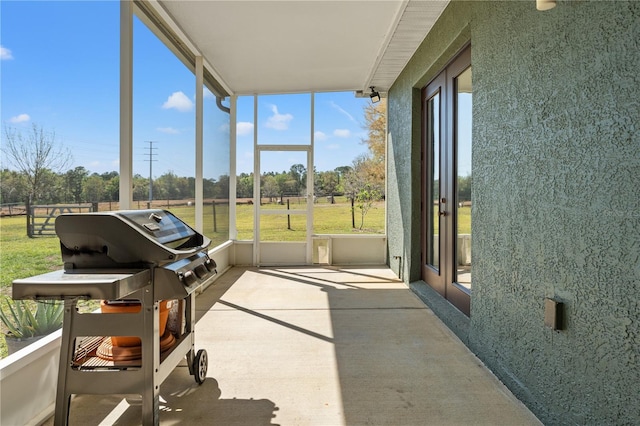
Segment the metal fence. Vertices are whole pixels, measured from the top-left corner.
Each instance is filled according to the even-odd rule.
[[[88,204],[54,205],[27,205],[27,233],[28,237],[32,238],[40,236],[55,236],[55,218],[61,214],[66,213],[84,213],[98,211],[97,203],[86,203]]]

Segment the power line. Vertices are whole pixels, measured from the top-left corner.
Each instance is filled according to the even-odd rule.
[[[158,142],[156,141],[146,141],[144,142],[149,144],[148,150],[149,150],[148,154],[149,158],[148,160],[143,160],[149,162],[149,201],[150,203],[153,199],[153,194],[152,173],[152,163],[155,161],[159,161],[152,158],[156,155],[153,151],[158,149],[153,147],[153,144]]]

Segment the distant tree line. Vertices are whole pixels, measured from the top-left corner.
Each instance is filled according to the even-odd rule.
[[[305,166],[301,164],[294,164],[288,171],[276,172],[267,172],[260,176],[261,197],[270,199],[272,201],[278,199],[282,200],[285,196],[305,196],[307,193],[307,171]],[[314,189],[311,193],[315,196],[328,196],[343,195],[345,192],[345,184],[348,176],[352,169],[350,166],[341,166],[332,171],[314,172]],[[253,173],[242,173],[237,178],[236,193],[238,198],[253,198],[254,182]]]
[[[42,187],[31,197],[32,202],[44,204],[97,202],[119,201],[119,174],[115,171],[100,174],[92,173],[80,165],[63,173],[56,173],[45,169],[41,174]],[[275,200],[288,196],[305,196],[306,192],[307,170],[302,164],[295,164],[289,171],[264,173],[261,177],[261,197]],[[157,200],[178,200],[195,198],[195,177],[180,177],[170,171],[152,180],[153,198]],[[3,168],[0,172],[0,199],[2,203],[22,203],[29,199],[30,189],[27,175],[23,172]],[[344,166],[335,170],[315,173],[315,187],[313,193],[317,196],[332,196],[345,194],[345,188],[350,188],[349,176],[353,176],[352,167]],[[203,179],[203,198],[229,199],[229,175],[222,175],[217,179],[207,178]],[[133,177],[133,201],[148,201],[149,191],[149,179],[136,173]],[[237,198],[253,198],[254,174],[241,173],[237,178]]]
[[[20,203],[29,200],[33,203],[75,203],[119,201],[119,174],[114,171],[100,174],[91,172],[82,166],[64,171],[71,162],[71,153],[56,141],[55,133],[48,133],[33,123],[31,130],[24,133],[5,127],[2,147],[3,157],[13,168],[2,166],[0,173],[0,203]],[[260,176],[261,198],[282,199],[286,196],[304,196],[310,192],[315,196],[328,196],[332,202],[335,195],[345,195],[356,203],[363,217],[374,202],[384,197],[385,159],[386,104],[384,100],[377,104],[369,104],[365,109],[365,122],[363,126],[368,132],[368,137],[362,141],[368,146],[369,152],[354,159],[351,165],[342,166],[330,171],[314,172],[314,191],[307,191],[307,171],[304,165],[296,164],[281,172],[267,172]],[[178,177],[172,170],[152,180],[153,200],[178,200],[195,198],[195,177]],[[220,175],[218,179],[206,178],[203,182],[203,198],[229,199],[229,175]],[[237,175],[237,198],[253,198],[254,182],[253,173]],[[136,174],[133,178],[133,201],[149,200],[149,178]]]
[[[43,184],[41,189],[31,196],[32,202],[44,204],[98,202],[119,201],[119,173],[114,171],[100,174],[91,172],[80,166],[62,173],[57,173],[47,170],[43,173]],[[170,171],[153,180],[153,199],[158,200],[170,200],[191,199],[195,198],[195,177],[180,177]],[[14,203],[25,202],[30,197],[30,190],[26,173],[3,168],[0,172],[0,199],[2,203]],[[203,179],[203,190],[205,198],[228,199],[229,181],[228,176],[222,176],[218,179]],[[141,201],[148,200],[149,194],[149,179],[137,174],[133,176],[133,201]]]

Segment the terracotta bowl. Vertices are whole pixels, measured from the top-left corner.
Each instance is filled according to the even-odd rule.
[[[136,301],[127,302],[117,301],[117,303],[109,303],[110,301],[103,300],[101,303],[101,313],[139,313],[141,308],[141,303]],[[141,341],[139,337],[129,336],[112,336],[111,339],[113,346],[124,347],[141,346]],[[171,300],[160,301],[160,331],[159,335],[161,336],[165,333],[170,307],[171,309]]]

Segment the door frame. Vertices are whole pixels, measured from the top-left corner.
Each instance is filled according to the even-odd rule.
[[[437,269],[428,264],[427,255],[429,251],[429,224],[433,222],[435,218],[431,214],[435,215],[437,210],[439,216],[442,207],[441,202],[442,198],[447,196],[443,193],[442,176],[446,174],[446,164],[443,160],[445,156],[442,150],[443,145],[442,141],[446,138],[447,129],[443,122],[445,115],[443,109],[444,103],[443,99],[446,80],[444,73],[441,73],[422,90],[422,115],[421,184],[421,204],[422,208],[421,217],[421,271],[422,279],[444,297],[446,296],[445,273],[446,268],[442,263],[444,256],[442,256],[446,249],[446,238],[440,238],[444,231],[443,224],[440,216],[438,230],[438,258],[439,268]],[[439,95],[441,100],[438,105],[439,129],[438,139],[439,143],[439,152],[437,163],[439,170],[439,184],[437,198],[432,194],[432,190],[427,184],[434,173],[433,168],[431,145],[426,145],[432,142],[427,128],[430,112],[428,105],[431,99]],[[436,198],[438,202],[437,207],[434,207]]]
[[[456,196],[457,192],[456,183],[456,124],[455,79],[471,66],[471,46],[467,44],[434,79],[422,89],[421,96],[422,109],[421,114],[422,127],[421,150],[421,278],[429,285],[457,308],[468,316],[470,315],[470,290],[455,282],[456,272],[456,237],[457,222]],[[427,185],[429,174],[433,170],[430,166],[432,148],[427,146],[429,139],[429,112],[428,103],[436,94],[440,94],[439,115],[440,169],[438,205],[437,213],[439,217],[439,270],[427,264],[428,244],[427,232],[429,221],[433,221],[436,210],[433,206],[433,195]]]
[[[254,206],[253,265],[257,266],[264,265],[283,265],[294,264],[305,265],[312,264],[313,232],[314,149],[315,117],[315,93],[310,91],[310,143],[298,145],[278,144],[260,144],[258,136],[258,94],[253,96],[254,131],[253,135],[254,165],[253,206]],[[279,209],[275,210],[261,210],[261,153],[266,151],[279,152],[307,152],[306,209],[294,210]],[[260,220],[261,214],[306,215],[306,234],[305,241],[297,242],[260,242]],[[271,259],[263,262],[262,250],[267,244]],[[304,250],[304,257],[299,256],[300,250]],[[293,261],[291,254],[295,257]]]
[[[255,164],[254,181],[254,264],[258,266],[269,264],[312,264],[313,211],[313,173],[308,172],[313,169],[313,145],[256,145],[254,160]],[[261,203],[260,154],[267,151],[276,152],[306,152],[307,158],[306,209],[261,209]],[[303,262],[291,262],[290,256],[291,250],[286,250],[283,246],[290,246],[295,243],[287,242],[264,242],[260,240],[260,219],[262,214],[267,215],[306,215],[306,232],[305,241],[298,243],[305,253]],[[264,262],[261,255],[261,248],[265,243],[273,246],[270,254],[283,253],[282,260]],[[294,251],[298,250],[293,247],[288,247]],[[275,247],[281,244],[283,247]]]

